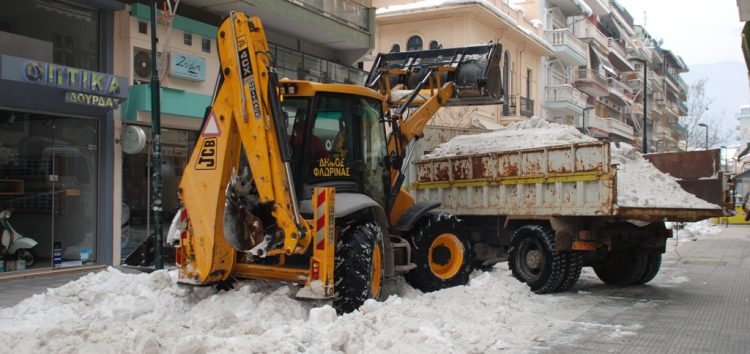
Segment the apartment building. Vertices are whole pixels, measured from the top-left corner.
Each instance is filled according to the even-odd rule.
[[[159,9],[157,31],[161,108],[162,186],[164,218],[163,226],[165,234],[171,217],[178,207],[177,188],[197,137],[206,107],[210,102],[219,70],[219,63],[215,39],[218,25],[233,10],[261,18],[269,41],[272,59],[281,78],[298,79],[322,82],[362,84],[366,76],[358,63],[372,48],[374,41],[374,9],[367,0],[263,0],[219,1],[181,0],[169,25],[163,19],[164,13]],[[151,233],[150,193],[151,91],[151,14],[149,1],[133,1],[126,9],[115,13],[114,28],[114,72],[132,84],[129,96],[116,115],[116,129],[113,136],[119,143],[115,145],[114,182],[114,225],[112,229],[116,259],[126,256]]]
[[[377,0],[372,3],[378,8],[376,17],[377,37],[373,53],[457,47],[466,45],[498,42],[503,45],[503,56],[501,62],[503,86],[506,90],[506,102],[502,105],[487,107],[454,107],[441,109],[430,123],[448,126],[472,126],[472,120],[480,120],[479,124],[504,124],[538,115],[541,109],[540,83],[541,57],[552,53],[552,46],[544,40],[541,27],[525,16],[525,11],[522,7],[510,5],[505,1],[455,1],[440,3],[428,1]]]
[[[685,149],[686,130],[679,123],[679,117],[687,114],[686,101],[687,87],[679,75],[687,71],[687,67],[679,56],[663,48],[640,26],[635,25],[632,15],[615,0],[549,0],[543,1],[517,1],[528,13],[538,13],[544,24],[545,38],[554,48],[554,54],[543,58],[541,79],[544,84],[542,116],[551,121],[573,125],[592,136],[631,143],[642,147],[644,127],[643,111],[644,79],[646,75],[647,108],[645,128],[649,152]],[[545,8],[537,8],[542,2]]]

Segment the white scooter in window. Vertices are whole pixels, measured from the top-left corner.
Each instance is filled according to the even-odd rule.
[[[24,260],[27,267],[33,265],[35,261],[35,256],[31,249],[37,245],[37,241],[29,237],[25,237],[16,231],[11,225],[9,221],[11,214],[10,210],[0,211],[0,232],[3,232],[0,236],[0,256],[3,257],[8,254],[15,254],[17,258]]]

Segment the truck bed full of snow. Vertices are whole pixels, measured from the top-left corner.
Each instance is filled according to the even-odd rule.
[[[663,219],[687,221],[714,216],[721,212],[721,208],[684,191],[673,177],[658,170],[631,145],[623,143],[604,143],[583,134],[573,127],[551,123],[535,117],[491,132],[456,137],[438,147],[415,163],[417,170],[417,182],[414,186],[420,200],[441,200],[445,209],[461,214],[488,215],[501,209],[506,215],[616,215],[644,220],[659,220]]]

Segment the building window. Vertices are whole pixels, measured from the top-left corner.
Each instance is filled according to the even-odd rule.
[[[433,40],[434,41],[431,41],[429,45],[429,49],[433,50],[440,49],[442,47],[437,41]]]
[[[407,51],[415,51],[422,50],[423,48],[423,42],[420,36],[413,36],[408,39],[407,44]]]
[[[80,7],[67,1],[46,1],[4,0],[0,17],[0,27],[11,29],[13,34],[36,39],[45,42],[43,48],[36,47],[30,48],[24,46],[16,48],[12,55],[35,60],[88,70],[100,71],[100,13],[85,7]],[[0,51],[4,54],[11,54],[11,46],[4,43],[0,47]]]
[[[398,44],[393,44],[390,50],[391,53],[396,53],[400,52],[400,45]]]
[[[183,41],[186,46],[192,46],[192,34],[190,33],[184,33]]]
[[[211,51],[211,40],[207,38],[202,38],[202,51],[206,53],[210,53]]]
[[[139,21],[138,24],[138,29],[139,33],[144,34],[148,34],[148,25],[147,23],[143,21]]]

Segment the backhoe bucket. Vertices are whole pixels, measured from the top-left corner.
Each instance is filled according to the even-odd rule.
[[[499,66],[502,52],[502,45],[498,43],[483,45],[471,46],[456,48],[401,52],[395,53],[379,53],[367,78],[367,86],[375,89],[386,80],[390,83],[391,88],[398,90],[413,90],[431,70],[439,70],[440,67],[453,69],[441,71],[439,84],[443,84],[448,81],[455,81],[455,94],[447,101],[447,106],[502,104],[504,97]],[[406,73],[401,75],[395,74],[393,69],[402,69]]]

